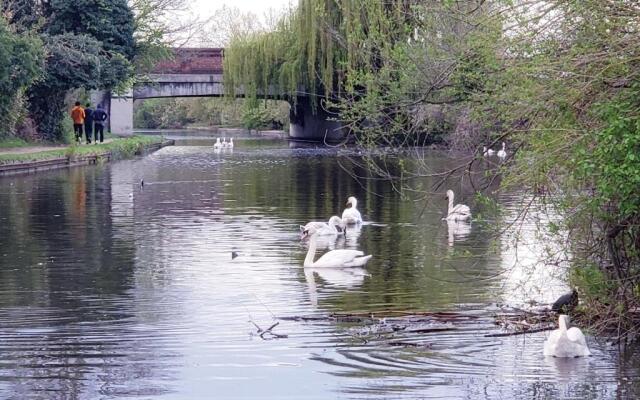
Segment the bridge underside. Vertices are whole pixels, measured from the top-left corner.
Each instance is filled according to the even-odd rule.
[[[147,76],[145,80],[138,82],[134,87],[131,93],[123,96],[111,97],[111,131],[116,134],[127,135],[133,133],[133,101],[140,99],[182,97],[224,97],[223,77],[222,73],[210,74],[182,74],[154,74]],[[344,139],[344,129],[340,123],[332,120],[336,115],[331,115],[320,107],[313,110],[308,96],[298,96],[296,102],[288,101],[292,104],[290,112],[290,137],[303,140],[326,141],[336,142]],[[259,96],[274,99],[281,98],[273,89],[266,96]],[[243,96],[242,92],[235,94],[239,97]]]
[[[222,74],[213,74],[209,75],[201,74],[162,74],[160,75],[150,75],[148,82],[141,82],[135,85],[133,91],[133,96],[134,100],[139,99],[173,97],[219,97],[224,95],[223,78]]]

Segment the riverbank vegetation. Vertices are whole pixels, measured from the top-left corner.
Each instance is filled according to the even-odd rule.
[[[480,160],[483,145],[496,148],[504,141],[508,146],[508,158],[499,168],[502,189],[517,188],[534,201],[548,204],[563,216],[562,222],[548,223],[571,267],[571,283],[579,287],[584,312],[593,328],[615,330],[619,337],[636,338],[640,324],[640,61],[640,4],[631,1],[601,0],[467,1],[387,2],[300,0],[297,8],[281,20],[273,32],[234,38],[225,55],[225,89],[232,95],[240,86],[251,98],[273,87],[292,103],[301,95],[311,97],[315,106],[329,110],[361,145],[397,147],[443,141],[451,148],[479,156],[443,177],[461,176]],[[425,169],[392,171],[370,159],[370,168],[399,183],[395,186],[408,195],[429,195],[430,190],[417,187],[415,178],[437,175]],[[473,191],[489,192],[495,180],[472,177]]]
[[[165,99],[148,99],[134,103],[134,127],[146,129],[175,129],[193,127],[243,127],[247,129],[288,129],[289,106],[286,102],[273,100],[259,102],[253,99],[197,98],[169,98]]]
[[[145,73],[158,59],[168,57],[167,35],[171,30],[164,16],[182,4],[184,0],[111,0],[99,2],[75,2],[67,0],[44,2],[32,0],[0,1],[0,105],[0,139],[17,137],[32,141],[65,142],[69,130],[68,111],[70,104],[81,98],[81,94],[93,89],[123,91],[130,86],[136,73]]]
[[[140,153],[150,146],[161,144],[163,140],[160,136],[133,136],[131,137],[114,139],[110,141],[98,144],[90,145],[72,145],[35,152],[31,151],[19,153],[4,153],[0,151],[0,165],[63,158],[72,159],[83,156],[102,155],[109,154],[112,159],[117,159],[128,158]]]

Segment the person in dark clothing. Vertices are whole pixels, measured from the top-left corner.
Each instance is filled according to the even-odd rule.
[[[94,110],[92,115],[95,126],[94,129],[95,138],[94,140],[97,144],[98,140],[98,133],[99,135],[99,139],[101,144],[103,141],[103,135],[104,123],[108,117],[107,113],[103,110],[101,105],[98,103],[96,110]]]
[[[93,135],[93,115],[92,115],[94,111],[90,108],[92,106],[88,103],[87,103],[85,108],[84,109],[85,114],[84,127],[86,139],[86,143],[89,144],[91,143],[91,139]]]

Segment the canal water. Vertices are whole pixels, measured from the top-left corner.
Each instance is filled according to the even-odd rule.
[[[563,361],[541,355],[546,332],[508,337],[486,337],[501,330],[493,323],[504,305],[520,307],[551,301],[566,290],[562,268],[537,262],[555,247],[544,234],[545,222],[557,217],[540,208],[515,225],[510,224],[529,200],[516,193],[498,195],[499,211],[474,199],[464,181],[450,181],[422,202],[403,199],[387,181],[368,177],[357,151],[296,145],[280,140],[236,137],[234,150],[215,151],[208,140],[181,138],[175,145],[133,160],[0,179],[0,399],[596,399],[638,397],[638,353],[619,351],[602,340],[588,337],[593,357]],[[374,257],[364,268],[311,270],[301,267],[308,247],[299,238],[299,225],[341,214],[348,196],[356,196],[365,224],[324,247],[360,249]],[[458,201],[471,205],[475,218],[471,225],[448,224],[440,219],[446,211],[445,189],[455,189]],[[440,172],[457,162],[435,151],[425,157],[425,166]],[[397,317],[407,310],[415,314],[446,312],[442,318],[415,320],[413,325]],[[333,318],[334,313],[351,313],[360,319]],[[424,188],[436,182],[424,177]],[[385,318],[366,321],[370,314]]]

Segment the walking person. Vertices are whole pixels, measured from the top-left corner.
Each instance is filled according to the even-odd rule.
[[[75,107],[71,111],[71,117],[74,123],[74,131],[76,142],[80,143],[82,136],[83,132],[83,127],[85,116],[84,110],[81,106],[81,102],[75,102]]]
[[[108,114],[103,110],[101,105],[98,104],[96,109],[93,113],[93,120],[95,125],[94,128],[94,132],[95,136],[94,141],[96,144],[98,141],[98,133],[99,137],[100,143],[102,143],[104,138],[103,137],[104,123],[108,117]]]
[[[94,132],[93,127],[93,115],[94,111],[89,107],[91,107],[90,103],[87,103],[85,109],[84,107],[85,117],[84,126],[86,139],[86,143],[90,145],[93,135]]]

